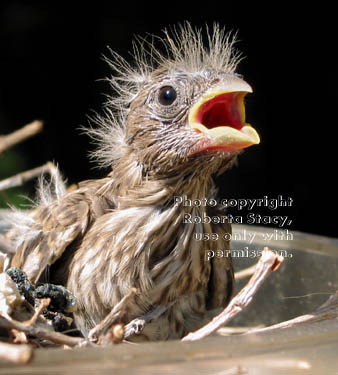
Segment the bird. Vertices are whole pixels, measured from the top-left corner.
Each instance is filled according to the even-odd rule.
[[[113,72],[108,79],[112,92],[104,106],[102,114],[95,114],[94,123],[84,130],[94,141],[96,148],[91,154],[91,158],[108,171],[104,177],[80,182],[74,189],[67,190],[61,174],[55,173],[50,180],[40,179],[37,201],[31,214],[18,210],[13,213],[14,240],[17,250],[10,264],[23,270],[31,282],[37,283],[47,279],[52,283],[65,286],[77,298],[77,309],[73,312],[75,325],[85,337],[134,287],[137,291],[135,297],[128,302],[120,319],[121,323],[125,324],[159,307],[163,307],[163,313],[145,325],[142,331],[129,337],[130,341],[152,341],[178,339],[199,328],[213,317],[213,312],[225,307],[231,298],[234,285],[234,273],[230,253],[223,257],[205,258],[208,251],[229,250],[230,223],[198,220],[190,223],[187,217],[199,218],[224,216],[224,210],[217,202],[218,194],[214,179],[233,166],[244,149],[260,142],[259,134],[245,119],[245,97],[253,89],[236,71],[241,55],[235,47],[236,35],[229,33],[217,23],[205,28],[195,28],[189,22],[164,30],[163,37],[135,38],[131,62],[112,51],[107,61]],[[217,234],[218,241],[196,239],[198,234]],[[188,204],[202,200],[218,204]]]

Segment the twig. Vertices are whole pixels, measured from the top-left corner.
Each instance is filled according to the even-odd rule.
[[[40,304],[35,312],[31,318],[32,319],[30,319],[26,321],[25,322],[26,325],[31,325],[35,324],[40,315],[45,308],[48,307],[51,301],[51,299],[49,298],[45,298],[40,300]]]
[[[125,327],[124,339],[125,339],[135,334],[140,334],[141,332],[144,328],[146,324],[153,320],[158,318],[176,302],[173,302],[165,306],[158,306],[144,315],[139,318],[137,318],[128,323]]]
[[[239,271],[235,273],[235,280],[237,281],[243,279],[244,279],[253,275],[255,271],[256,267],[256,264],[255,264],[251,266]]]
[[[16,330],[17,329],[13,329],[10,331],[12,338],[12,342],[16,344],[28,344],[29,342],[27,338],[27,336],[24,332]]]
[[[41,326],[37,325],[29,325],[25,322],[21,322],[11,319],[10,317],[0,316],[0,327],[8,329],[15,329],[23,332],[29,335],[48,340],[57,344],[72,346],[82,345],[86,344],[86,340],[80,337],[73,337],[62,334],[63,333],[53,331]]]
[[[98,340],[98,344],[104,346],[108,345],[112,343],[117,344],[122,343],[124,339],[124,336],[125,328],[123,324],[114,324],[105,336],[100,336]]]
[[[258,333],[261,332],[274,330],[279,329],[283,329],[293,327],[296,325],[311,323],[324,320],[333,319],[338,317],[338,290],[335,295],[330,296],[330,298],[314,312],[310,314],[303,315],[290,320],[279,323],[268,327],[260,328],[255,328],[245,333],[246,334]]]
[[[0,234],[0,249],[3,251],[8,254],[14,254],[16,250],[15,251],[15,247],[10,240],[5,237],[4,235]]]
[[[217,330],[217,334],[222,336],[226,336],[242,334],[246,333],[250,330],[262,328],[264,328],[266,327],[262,324],[260,324],[260,325],[252,327],[248,326],[244,326],[228,327],[222,327]]]
[[[108,315],[99,323],[92,329],[90,331],[88,335],[88,339],[92,342],[96,342],[101,335],[105,333],[108,329],[120,319],[122,314],[124,311],[126,306],[130,299],[134,297],[137,291],[136,288],[132,288],[127,295],[122,298],[120,302],[116,305],[114,307]]]
[[[2,136],[0,136],[0,156],[3,151],[4,151],[10,148],[16,144],[21,142],[24,140],[37,134],[42,130],[43,126],[43,125],[42,121],[35,121],[14,132],[8,135]]]
[[[276,270],[284,259],[283,257],[265,247],[261,257],[256,265],[256,269],[254,274],[244,288],[233,298],[228,306],[217,316],[210,322],[200,329],[192,333],[190,333],[181,340],[184,341],[193,341],[201,339],[208,336],[214,332],[219,328],[228,322],[236,315],[240,312],[251,302],[253,297],[259,289],[265,280],[272,272]]]
[[[45,173],[49,173],[51,174],[55,173],[56,168],[54,164],[51,162],[47,162],[45,165],[26,171],[20,173],[16,175],[10,177],[1,181],[0,182],[0,191],[3,190],[14,187],[23,185],[23,184],[29,180],[39,176]]]
[[[2,360],[6,360],[16,364],[25,364],[29,362],[32,358],[33,356],[33,349],[31,346],[27,345],[16,345],[0,342],[0,359]]]

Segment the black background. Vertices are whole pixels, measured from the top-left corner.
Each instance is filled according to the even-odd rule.
[[[270,199],[280,195],[293,198],[293,207],[274,211],[253,211],[268,215],[288,215],[292,220],[291,229],[337,237],[335,203],[336,148],[336,58],[333,53],[336,48],[333,19],[336,10],[327,8],[323,2],[320,7],[308,4],[302,7],[295,3],[271,2],[265,4],[235,2],[180,4],[168,2],[125,4],[98,2],[82,3],[1,1],[0,10],[0,134],[8,133],[37,118],[45,121],[44,133],[16,147],[26,157],[25,168],[32,168],[50,160],[56,161],[70,183],[84,179],[102,176],[104,171],[95,170],[86,157],[91,146],[88,137],[80,134],[78,127],[86,124],[93,110],[100,112],[106,95],[110,93],[108,84],[99,80],[111,74],[101,56],[109,55],[108,46],[127,58],[133,35],[160,34],[163,28],[187,20],[199,27],[217,21],[227,29],[238,31],[238,48],[246,58],[241,63],[238,70],[254,88],[254,93],[247,97],[247,118],[261,135],[261,144],[246,151],[240,158],[239,166],[218,179],[222,197],[262,198],[266,194]]]

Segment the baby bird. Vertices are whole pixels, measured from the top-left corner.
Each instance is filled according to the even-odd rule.
[[[253,90],[235,71],[239,57],[233,47],[234,39],[217,25],[206,32],[206,43],[203,42],[202,32],[186,24],[165,33],[161,41],[162,53],[150,43],[144,41],[134,48],[135,61],[132,65],[115,53],[109,62],[115,74],[109,79],[115,94],[106,104],[104,115],[97,118],[98,126],[86,130],[99,144],[93,156],[102,166],[110,168],[110,172],[105,178],[80,182],[75,190],[67,192],[57,175],[52,183],[41,183],[37,207],[32,214],[17,213],[13,220],[17,251],[11,264],[22,269],[33,283],[45,280],[66,286],[77,298],[77,309],[74,313],[75,323],[85,337],[134,286],[138,290],[135,298],[129,302],[120,321],[125,324],[158,307],[165,307],[163,314],[145,326],[141,334],[131,336],[130,340],[163,340],[180,338],[205,324],[212,315],[212,310],[226,306],[231,296],[234,282],[231,256],[207,260],[206,253],[210,250],[229,249],[228,235],[232,231],[229,223],[218,224],[204,220],[188,221],[186,217],[225,216],[220,206],[185,204],[179,202],[217,199],[213,176],[223,173],[232,166],[244,148],[259,143],[259,135],[245,120],[244,96]],[[218,234],[218,241],[197,239],[200,234]]]

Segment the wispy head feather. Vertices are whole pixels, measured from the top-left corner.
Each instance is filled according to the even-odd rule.
[[[194,29],[187,21],[182,25],[164,30],[164,37],[150,36],[150,39],[136,37],[133,43],[133,61],[130,63],[125,59],[111,50],[112,58],[105,58],[113,72],[113,76],[108,79],[116,94],[108,100],[108,105],[119,111],[128,111],[129,105],[143,86],[151,81],[153,72],[157,69],[163,68],[169,71],[182,71],[192,73],[202,72],[207,69],[213,69],[222,71],[233,74],[240,59],[240,54],[234,49],[234,45],[236,38],[236,34],[227,33],[218,24],[214,24],[211,32],[207,26],[206,29],[207,43],[205,44],[203,40],[203,29]],[[159,43],[159,49],[154,45]]]

